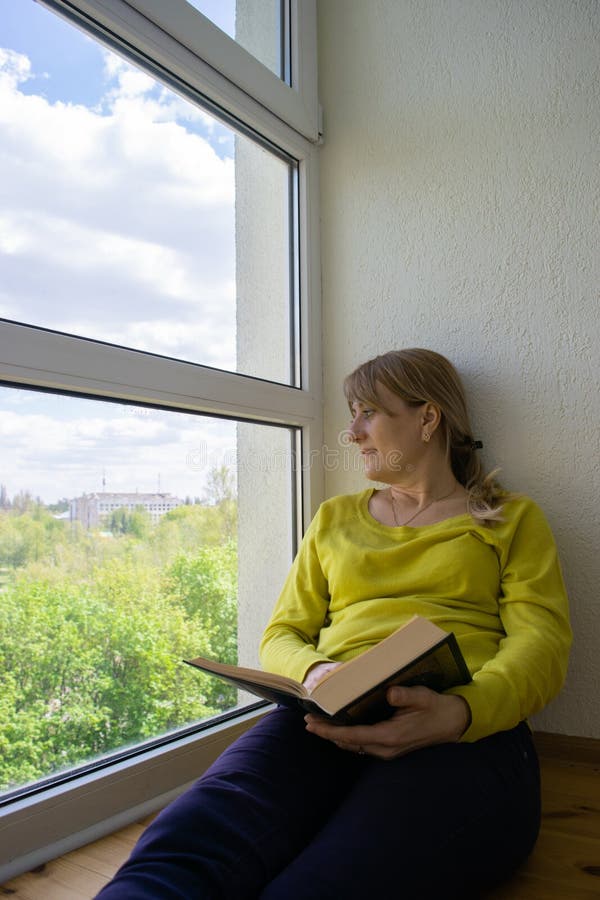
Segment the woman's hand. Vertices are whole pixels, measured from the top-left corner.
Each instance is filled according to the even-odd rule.
[[[410,687],[393,687],[388,690],[387,701],[397,709],[389,719],[371,725],[339,726],[312,714],[305,717],[307,730],[325,739],[333,741],[340,748],[351,752],[368,754],[383,759],[393,759],[420,748],[435,744],[458,741],[470,723],[470,711],[467,703],[461,696],[449,694],[439,694],[424,686]]]
[[[316,685],[327,673],[341,664],[342,663],[336,662],[318,663],[310,669],[304,679],[303,684],[310,692]]]

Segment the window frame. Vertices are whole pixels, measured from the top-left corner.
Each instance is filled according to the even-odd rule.
[[[190,84],[238,120],[261,118],[261,133],[270,138],[269,124],[277,131],[278,122],[286,123],[294,132],[312,142],[320,141],[320,113],[317,94],[316,0],[290,0],[291,87],[284,82],[201,13],[181,0],[115,0],[35,0],[59,14],[99,32],[103,30],[118,36],[118,40],[178,75],[182,75]]]
[[[238,130],[250,132],[297,160],[297,264],[299,371],[301,387],[289,386],[56,332],[49,329],[0,320],[0,384],[39,389],[297,427],[296,532],[302,534],[323,495],[323,469],[318,463],[322,442],[320,280],[318,194],[318,111],[316,101],[316,0],[291,0],[293,87],[289,87],[197,11],[198,36],[185,47],[170,30],[166,8],[182,11],[182,0],[166,4],[153,0],[36,0],[74,23],[82,23],[98,36],[111,32],[110,42],[115,49],[126,48],[166,80],[169,76],[191,95],[201,95],[207,106],[222,109]],[[159,808],[179,793],[234,739],[261,716],[265,710],[245,711],[228,721],[205,725],[200,733],[178,737],[165,746],[143,750],[133,757],[11,802],[0,809],[0,879],[4,881],[138,819]],[[160,26],[139,11],[156,18],[160,12]],[[176,15],[174,31],[185,21]]]

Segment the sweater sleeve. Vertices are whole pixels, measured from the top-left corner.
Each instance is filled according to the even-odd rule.
[[[328,584],[319,559],[317,544],[319,512],[305,533],[296,557],[263,635],[260,646],[260,660],[264,669],[293,678],[301,682],[309,669],[316,663],[329,661],[327,657],[316,650],[320,631],[326,621],[329,602]]]
[[[568,604],[553,536],[542,512],[531,500],[519,512],[517,522],[500,554],[501,574],[501,594],[499,598],[499,613],[506,636],[501,640],[497,654],[475,673],[471,683],[448,691],[463,696],[471,709],[472,721],[461,740],[471,742],[495,732],[511,728],[546,705],[559,691],[565,679],[572,634],[569,622]]]

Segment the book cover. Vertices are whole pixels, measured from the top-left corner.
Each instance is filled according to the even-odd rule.
[[[440,692],[455,685],[469,683],[471,676],[454,635],[447,632],[420,616],[415,616],[406,624],[375,646],[331,671],[309,691],[301,683],[289,678],[260,670],[224,664],[201,657],[185,660],[187,664],[231,682],[239,688],[271,702],[288,706],[295,706],[345,724],[372,723],[387,717],[394,711],[385,698],[388,688],[395,685],[423,685]]]

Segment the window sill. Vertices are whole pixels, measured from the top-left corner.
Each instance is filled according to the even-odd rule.
[[[211,764],[223,750],[264,714],[262,709],[240,714],[233,720],[218,724],[198,734],[185,737],[166,746],[153,750],[63,785],[52,787],[42,794],[16,801],[0,812],[0,883],[25,872],[127,825],[161,808],[177,796]]]

